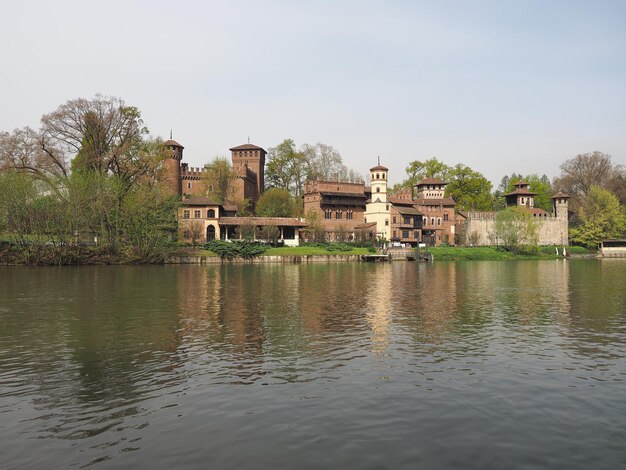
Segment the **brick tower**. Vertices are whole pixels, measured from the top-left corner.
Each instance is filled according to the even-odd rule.
[[[164,162],[166,174],[165,180],[168,188],[173,194],[182,195],[181,162],[183,155],[183,151],[184,147],[171,138],[163,143],[168,154],[168,158]]]
[[[252,201],[256,201],[260,195],[264,192],[264,172],[266,151],[262,148],[250,143],[231,148],[233,168],[238,176],[250,184],[244,184],[244,197],[251,199]]]

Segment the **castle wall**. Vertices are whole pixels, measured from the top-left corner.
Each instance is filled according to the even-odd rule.
[[[486,212],[480,213],[474,212],[470,212],[464,226],[464,232],[465,244],[478,246],[485,245],[498,245],[502,243],[495,236],[495,212]],[[566,245],[568,242],[568,220],[563,217],[557,217],[553,215],[549,215],[546,217],[539,217],[533,218],[537,226],[538,245]]]

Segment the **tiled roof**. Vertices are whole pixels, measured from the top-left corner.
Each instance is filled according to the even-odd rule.
[[[457,205],[453,198],[441,198],[435,199],[423,198],[414,200],[414,205],[428,205],[426,206],[435,205],[452,206]]]
[[[269,225],[282,226],[305,227],[309,224],[298,219],[279,217],[222,217],[218,220],[220,225],[239,225],[248,224],[260,226],[265,226]]]
[[[164,146],[176,146],[181,148],[185,148],[183,146],[174,140],[170,139],[164,142],[163,143]]]
[[[258,146],[251,144],[244,144],[229,149],[230,151],[239,150],[261,150],[266,151],[264,149]]]
[[[536,193],[525,189],[521,189],[519,188],[509,193],[502,195],[505,197],[518,195],[525,196],[533,196],[538,194]]]
[[[416,183],[415,187],[416,186],[427,185],[437,185],[448,184],[448,183],[441,179],[437,178],[426,178]]]
[[[394,206],[394,207],[400,214],[405,215],[423,215],[423,213],[417,209],[413,207]]]
[[[560,191],[551,197],[551,199],[562,198],[569,198],[571,197],[565,194]]]
[[[391,203],[395,205],[408,205],[412,206],[415,202],[411,199],[405,199],[392,196],[388,198]]]
[[[372,223],[366,223],[359,225],[355,226],[354,229],[363,229],[372,228],[376,226],[377,224],[374,222],[370,222]]]
[[[385,167],[380,165],[378,165],[369,169],[371,170],[369,171],[388,171],[388,168]]]

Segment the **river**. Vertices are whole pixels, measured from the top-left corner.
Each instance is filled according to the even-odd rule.
[[[355,469],[483,469],[522,468],[613,469],[626,466],[626,260],[550,260],[536,261],[284,265],[0,267],[0,469],[76,468]]]

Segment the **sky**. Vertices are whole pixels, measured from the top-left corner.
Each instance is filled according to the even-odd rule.
[[[0,72],[0,132],[25,126],[38,127],[41,116],[69,100],[99,94],[121,97],[127,104],[138,107],[152,135],[167,138],[172,128],[174,138],[185,147],[184,161],[198,167],[218,156],[229,156],[229,148],[249,141],[266,149],[290,137],[298,145],[322,142],[338,149],[346,165],[365,175],[378,159],[390,169],[390,183],[403,181],[408,162],[436,157],[450,166],[460,162],[482,173],[497,186],[504,175],[515,173],[558,176],[560,163],[576,155],[597,150],[611,155],[614,163],[626,163],[626,1],[520,1],[270,1],[53,1],[3,1],[3,24],[0,35],[4,60]]]

